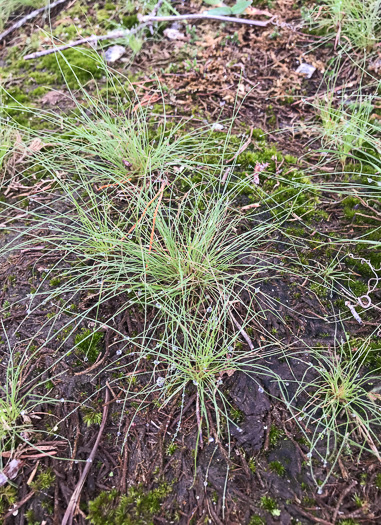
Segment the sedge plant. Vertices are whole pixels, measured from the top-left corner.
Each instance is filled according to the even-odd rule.
[[[340,45],[344,47],[370,51],[379,40],[381,27],[380,23],[381,19],[380,10],[381,4],[380,0],[325,0],[323,5],[318,5],[312,8],[304,10],[304,18],[312,30],[317,31],[322,35],[322,43],[335,38],[335,45]]]
[[[32,345],[28,345],[21,351],[16,351],[12,346],[9,340],[8,335],[2,323],[2,329],[5,339],[2,343],[2,360],[3,370],[2,385],[0,389],[0,460],[3,456],[3,452],[13,452],[19,444],[24,442],[33,447],[32,435],[36,431],[33,426],[33,413],[39,410],[43,403],[56,403],[56,399],[51,399],[46,391],[45,384],[48,382],[40,377],[28,378],[28,371],[32,363],[36,358],[38,350],[34,349]]]
[[[222,286],[229,290],[230,300],[237,300],[238,290],[246,289],[254,295],[263,279],[273,279],[291,256],[293,246],[285,240],[281,258],[271,248],[271,237],[278,233],[287,215],[277,214],[276,218],[265,214],[253,224],[233,208],[239,194],[239,183],[232,184],[234,165],[226,178],[225,158],[231,154],[228,138],[217,146],[209,126],[190,130],[187,122],[171,125],[164,109],[158,117],[143,105],[124,78],[107,71],[108,89],[104,93],[96,86],[94,95],[83,87],[79,94],[69,93],[76,111],[65,115],[58,115],[54,112],[29,110],[34,118],[40,117],[47,125],[60,131],[47,131],[31,137],[25,170],[18,174],[26,186],[33,186],[36,177],[48,183],[46,192],[50,199],[41,201],[32,194],[28,215],[29,227],[10,225],[10,230],[15,234],[10,245],[4,247],[3,252],[42,243],[47,247],[43,257],[55,257],[58,261],[54,267],[47,270],[45,280],[34,295],[34,306],[42,299],[45,303],[54,296],[61,296],[66,308],[77,294],[99,293],[95,313],[108,299],[128,296],[128,302],[123,299],[120,309],[137,302],[145,307],[174,301],[178,295],[209,294],[216,300]],[[59,271],[62,284],[52,291],[46,290],[45,282],[50,280]],[[5,214],[16,212],[17,204],[4,202]],[[27,311],[33,312],[32,300]],[[105,67],[100,58],[98,67]],[[266,300],[265,293],[261,291],[261,298]],[[114,318],[122,311],[116,309]]]
[[[366,366],[370,353],[379,351],[371,348],[369,337],[356,347],[352,347],[348,340],[338,342],[332,347],[308,347],[308,354],[312,360],[306,360],[302,353],[295,356],[297,360],[305,363],[306,367],[302,378],[295,378],[296,386],[295,394],[290,396],[285,382],[280,383],[284,399],[289,410],[309,445],[308,457],[310,462],[312,476],[320,491],[328,480],[342,454],[356,455],[359,459],[364,450],[374,455],[381,462],[380,452],[381,408],[379,402],[379,369],[371,369]],[[322,463],[327,472],[322,480],[315,476],[316,460]]]

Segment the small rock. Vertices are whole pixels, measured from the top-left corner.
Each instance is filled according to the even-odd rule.
[[[104,57],[106,61],[111,63],[115,62],[119,59],[124,55],[126,51],[125,47],[124,47],[120,45],[115,45],[110,47],[109,47],[104,54]]]
[[[316,70],[316,67],[313,66],[307,63],[301,63],[297,69],[296,68],[296,72],[301,74],[305,76],[306,78],[310,79]]]
[[[173,27],[172,27],[164,30],[164,35],[170,40],[185,40],[187,39],[185,35],[177,29]]]

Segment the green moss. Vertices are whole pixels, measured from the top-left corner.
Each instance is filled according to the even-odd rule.
[[[29,77],[30,81],[32,81],[37,84],[41,84],[50,85],[58,83],[58,76],[57,74],[47,73],[39,71],[32,71]]]
[[[59,25],[58,25],[53,32],[54,36],[59,36],[64,35],[67,40],[71,40],[75,38],[78,38],[78,31],[77,27],[73,24],[68,25],[64,23]],[[81,36],[83,37],[86,36],[86,32],[82,32]]]
[[[55,475],[49,467],[45,472],[40,473],[36,480],[35,481],[31,483],[31,488],[36,491],[45,491],[49,489],[53,484],[55,480]]]
[[[96,19],[99,24],[103,24],[105,21],[109,21],[110,17],[110,14],[108,10],[104,9],[99,9],[97,10],[96,11]]]
[[[131,15],[127,16],[123,16],[122,19],[122,23],[125,28],[130,29],[133,27],[138,24],[138,20],[137,15]]]
[[[177,445],[174,443],[170,443],[168,447],[167,448],[167,455],[172,456],[176,450],[177,449]]]
[[[2,515],[9,510],[9,509],[17,500],[17,490],[13,487],[7,484],[7,485],[0,487],[0,515]]]
[[[234,423],[240,423],[243,421],[244,417],[244,413],[240,410],[238,408],[232,407],[230,410],[230,416]]]
[[[95,362],[101,350],[100,343],[103,337],[103,334],[99,332],[94,332],[90,329],[83,329],[80,333],[76,334],[75,339],[76,353],[81,354],[88,359],[90,363]]]
[[[83,419],[84,423],[88,426],[90,426],[94,424],[100,424],[102,420],[102,412],[100,412],[90,408],[83,410]]]
[[[319,297],[324,299],[325,298],[328,296],[328,292],[329,292],[328,288],[322,284],[316,283],[311,283],[310,285],[310,289]]]
[[[37,67],[42,70],[46,69],[56,75],[59,81],[65,80],[70,88],[76,88],[92,79],[100,79],[103,75],[103,68],[99,67],[99,55],[94,52],[84,51],[77,49],[69,49],[60,54],[54,54],[43,57],[40,63]]]
[[[71,17],[79,17],[84,14],[88,12],[90,6],[84,5],[82,1],[77,1],[72,8],[66,11],[66,14]],[[95,4],[94,7],[95,9]]]
[[[274,516],[279,516],[280,514],[276,500],[268,496],[265,496],[261,497],[260,502],[262,508],[267,511]]]
[[[94,500],[89,503],[89,513],[88,518],[91,524],[96,525],[153,525],[155,516],[161,512],[161,505],[172,489],[167,483],[163,482],[159,487],[154,489],[149,492],[145,492],[142,485],[135,487],[130,487],[126,495],[121,495],[114,489],[109,492],[103,492]]]
[[[278,461],[272,461],[269,463],[269,467],[271,471],[276,473],[280,476],[284,476],[284,475],[286,471],[284,466]]]
[[[249,460],[248,464],[249,468],[253,474],[256,472],[256,468],[257,468],[255,459],[252,456]]]
[[[258,133],[259,141],[256,151],[248,147],[237,159],[237,166],[241,173],[236,174],[240,180],[240,192],[248,196],[249,200],[253,200],[262,202],[261,210],[267,201],[272,208],[271,212],[275,215],[280,214],[289,209],[301,216],[314,212],[313,217],[315,221],[327,218],[327,214],[323,210],[319,217],[316,207],[319,202],[319,193],[308,177],[296,167],[297,159],[289,154],[284,156],[273,146],[267,145],[263,140],[263,134]],[[257,164],[267,164],[265,170],[259,174],[259,184],[253,183],[253,174]],[[282,162],[282,174],[280,179],[277,172]],[[240,147],[231,141],[232,149]]]
[[[40,86],[29,92],[29,96],[34,99],[39,98],[46,94],[49,90],[48,88],[41,86]]]
[[[266,522],[263,519],[260,515],[252,515],[248,524],[249,525],[265,525]]]
[[[27,525],[40,525],[41,521],[36,518],[35,513],[32,509],[28,509],[25,513],[24,515],[27,523]]]
[[[20,87],[16,87],[9,90],[6,97],[5,98],[5,102],[8,103],[17,102],[21,104],[28,102],[29,98],[27,93],[25,93]]]
[[[60,285],[61,281],[61,278],[57,277],[52,278],[49,282],[50,286],[54,287]]]
[[[275,447],[280,439],[284,436],[284,430],[280,429],[274,425],[272,425],[270,429],[269,436],[269,442],[272,447]]]

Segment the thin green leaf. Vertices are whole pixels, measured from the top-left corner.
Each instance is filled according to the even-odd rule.
[[[207,11],[207,14],[212,15],[231,15],[232,13],[232,12],[231,8],[226,6],[227,7],[220,7]]]
[[[231,9],[231,13],[235,15],[237,15],[241,14],[252,4],[252,0],[239,0]]]

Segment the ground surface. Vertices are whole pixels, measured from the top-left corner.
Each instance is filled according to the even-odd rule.
[[[278,387],[269,378],[236,372],[223,383],[232,406],[230,416],[239,426],[230,426],[231,444],[216,441],[214,414],[210,413],[209,429],[204,429],[204,443],[194,459],[198,428],[195,413],[195,389],[190,384],[183,401],[181,430],[171,446],[180,416],[180,396],[163,409],[150,403],[134,417],[134,404],[129,406],[120,428],[120,394],[113,392],[105,431],[81,494],[80,508],[73,522],[84,523],[91,503],[93,523],[204,523],[249,524],[272,523],[372,524],[381,521],[381,469],[377,458],[365,452],[357,462],[355,455],[344,454],[321,495],[312,481],[303,436],[285,408]],[[158,34],[145,44],[136,58],[125,57],[114,65],[131,79],[143,102],[151,105],[159,100],[157,82],[161,85],[169,113],[194,117],[195,121],[211,123],[232,115],[236,99],[240,105],[235,123],[237,135],[258,127],[266,133],[266,144],[253,138],[247,151],[260,152],[259,161],[271,161],[274,172],[298,165],[298,169],[310,170],[315,158],[310,123],[314,117],[311,108],[300,100],[322,90],[322,75],[333,53],[332,45],[315,48],[317,36],[304,33],[298,26],[301,6],[291,0],[278,0],[269,10],[278,16],[278,25],[258,28],[202,22],[184,32],[184,40],[171,40]],[[79,356],[71,355],[58,363],[54,372],[65,372],[52,386],[52,397],[63,400],[52,409],[43,406],[35,427],[41,430],[37,440],[40,453],[23,443],[17,456],[24,461],[12,487],[0,493],[5,524],[61,523],[67,506],[99,432],[99,422],[85,424],[86,410],[74,410],[77,403],[91,394],[90,411],[101,412],[104,404],[104,390],[96,391],[109,380],[108,372],[94,376],[95,370]],[[267,294],[281,301],[278,314],[286,323],[269,314],[264,325],[267,331],[286,341],[301,335],[308,344],[331,344],[336,334],[346,331],[360,340],[373,332],[380,320],[377,311],[365,312],[361,327],[337,296],[329,297],[299,278],[287,276],[263,286]],[[44,37],[37,27],[47,22],[41,18],[10,35],[0,51],[4,87],[19,101],[62,111],[71,103],[64,97],[68,90],[53,57],[23,63],[22,56],[37,49]],[[380,215],[372,215],[356,201],[351,202],[334,193],[321,193],[317,204],[303,207],[303,222],[296,212],[288,224],[289,231],[306,239],[300,253],[323,263],[336,252],[329,249],[328,236],[350,238],[377,226]],[[24,250],[0,262],[1,302],[10,306],[1,318],[12,346],[36,333],[49,315],[59,306],[43,304],[24,321],[27,295],[43,281],[45,265],[55,265],[54,254],[49,259],[36,249]],[[52,13],[51,26],[60,40],[107,31],[116,12],[113,5],[77,0]],[[139,332],[144,316],[136,307],[117,319],[119,332],[126,335]],[[53,361],[54,349],[44,347],[26,373],[28,379],[48,368]],[[118,341],[106,332],[100,340],[98,352],[108,360],[117,359]],[[358,294],[367,291],[367,273],[346,258],[342,265],[357,278]],[[359,82],[360,73],[350,60],[343,60],[337,85],[344,81]],[[287,361],[273,358],[272,369],[286,380],[292,378]],[[301,60],[318,67],[309,81],[295,72]],[[127,493],[121,518],[110,510],[119,493]],[[377,264],[377,253],[357,244],[354,255],[372,258]],[[24,190],[16,185],[7,190],[6,199],[17,201]],[[177,7],[181,11],[198,12],[201,2],[186,2]],[[64,417],[58,437],[42,433]],[[301,361],[293,364],[295,377],[303,377],[306,367]],[[340,310],[344,323],[325,321]],[[7,509],[28,498],[15,516]],[[374,304],[381,300],[379,286],[372,297]],[[286,128],[297,123],[299,127],[291,134]],[[261,344],[260,336],[253,331],[256,346]],[[91,92],[95,82],[84,77]],[[7,232],[0,237],[1,245],[7,241]],[[83,297],[72,307],[81,309]],[[354,208],[368,217],[355,216]],[[51,458],[42,451],[50,446]],[[44,343],[44,332],[40,332],[40,345]],[[119,306],[110,301],[109,311]],[[279,159],[270,160],[277,150]],[[54,458],[74,458],[75,462]],[[121,453],[124,435],[127,443]],[[327,239],[318,246],[315,240]]]

